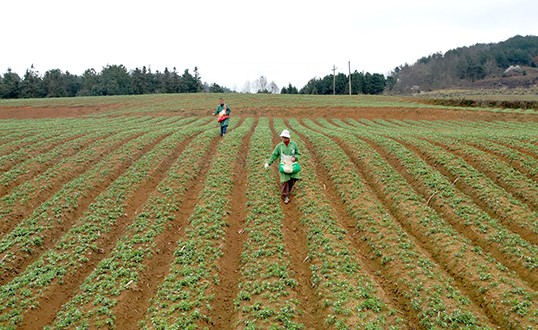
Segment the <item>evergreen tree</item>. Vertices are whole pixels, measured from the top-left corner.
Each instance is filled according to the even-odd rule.
[[[87,69],[83,74],[81,78],[81,87],[78,94],[80,96],[94,96],[101,95],[101,91],[99,90],[100,82],[99,83],[100,78],[94,69]]]
[[[299,93],[296,87],[292,86],[290,82],[288,85],[288,87],[283,87],[281,91],[281,94],[297,94]]]
[[[198,71],[198,69],[196,66],[194,69],[194,88],[196,93],[204,91],[203,90],[203,85],[201,79],[201,77]]]
[[[0,82],[0,98],[13,99],[19,97],[19,91],[21,79],[16,73],[12,72],[11,68],[8,68],[7,72],[3,76],[2,80]]]
[[[213,83],[209,88],[209,92],[214,93],[223,93],[224,91],[222,87],[215,83]]]
[[[45,72],[42,83],[43,87],[46,97],[64,97],[68,96],[66,84],[62,72],[58,69],[53,69]]]
[[[127,69],[122,65],[109,65],[102,69],[100,76],[100,85],[101,95],[126,95],[130,94],[131,90],[131,78],[128,73]]]
[[[45,96],[42,86],[42,80],[39,76],[39,72],[35,71],[32,64],[31,69],[27,70],[22,81],[20,85],[20,93],[19,98],[40,98]]]
[[[131,93],[136,95],[145,94],[149,91],[147,78],[146,75],[146,67],[144,66],[142,70],[138,68],[137,68],[131,72]]]
[[[68,97],[73,97],[77,96],[82,86],[82,78],[76,75],[71,74],[67,71],[64,76],[64,81]]]

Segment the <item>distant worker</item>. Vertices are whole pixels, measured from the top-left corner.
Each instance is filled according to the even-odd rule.
[[[216,109],[213,115],[218,115],[218,120],[220,127],[220,136],[223,137],[227,132],[227,128],[229,124],[229,118],[231,110],[228,105],[224,102],[223,98],[219,98],[219,104]]]
[[[264,165],[265,170],[278,158],[280,159],[280,163],[279,167],[281,187],[281,197],[284,203],[289,203],[290,199],[290,195],[295,184],[300,178],[300,166],[298,162],[301,155],[297,145],[295,142],[290,140],[290,134],[288,130],[283,130],[280,135],[282,141],[276,145],[272,154],[268,161]]]

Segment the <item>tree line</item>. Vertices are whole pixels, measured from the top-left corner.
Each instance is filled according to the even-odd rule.
[[[123,65],[108,65],[98,72],[93,69],[88,69],[80,76],[56,69],[49,70],[42,75],[32,67],[26,71],[22,78],[10,69],[0,77],[0,97],[5,99],[90,96],[125,95],[131,95],[165,93],[189,93],[210,92],[214,93],[233,92],[226,87],[214,83],[210,85],[202,82],[197,66],[192,74],[187,69],[180,75],[175,68],[171,71],[167,68],[162,72],[158,71],[154,72],[144,66],[130,71]],[[273,82],[268,83],[263,75],[247,88],[243,92],[266,93],[301,94],[349,94],[349,76],[340,73],[335,76],[329,74],[323,78],[312,78],[303,88],[298,89],[290,84],[279,90],[277,85]],[[389,80],[380,74],[360,73],[356,71],[351,75],[351,86],[352,94],[379,94],[383,92]]]
[[[342,95],[349,94],[350,86],[350,77],[351,79],[351,94],[380,94],[384,92],[386,86],[390,83],[390,79],[384,77],[384,75],[376,73],[373,74],[360,72],[355,71],[355,72],[351,74],[351,77],[342,73],[339,73],[335,75],[328,75],[322,78],[314,78],[307,82],[305,86],[299,90],[299,94],[317,94],[324,95],[333,94]],[[288,88],[283,88],[281,92],[282,94],[291,93],[294,91],[292,86],[288,86]]]
[[[170,72],[167,67],[163,72],[152,72],[149,68],[144,67],[129,71],[122,65],[108,65],[98,72],[93,69],[88,69],[80,77],[58,69],[48,70],[42,77],[33,67],[27,70],[22,78],[16,73],[8,69],[6,73],[0,77],[0,98],[33,98],[56,97],[93,96],[118,95],[129,95],[163,93],[198,93],[205,89],[217,92],[226,91],[221,87],[215,84],[211,86],[204,86],[196,67],[192,75],[187,68],[182,74],[177,73],[175,68]]]

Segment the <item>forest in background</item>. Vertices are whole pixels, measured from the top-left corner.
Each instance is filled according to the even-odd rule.
[[[333,94],[342,95],[352,94],[380,94],[384,93],[405,94],[459,87],[468,88],[532,87],[538,84],[538,36],[516,36],[499,43],[481,44],[449,50],[445,53],[436,53],[421,58],[413,65],[405,64],[395,68],[388,76],[378,73],[361,72],[355,71],[350,76],[343,73],[330,74],[322,78],[312,78],[305,86],[298,88],[290,84],[281,88],[263,76],[254,81],[244,93],[318,94],[323,95]],[[94,69],[87,69],[82,76],[75,75],[56,69],[49,70],[42,75],[32,67],[26,71],[22,78],[10,69],[0,77],[0,98],[4,99],[120,95],[132,95],[166,93],[197,93],[204,92],[219,93],[234,92],[228,88],[215,83],[204,83],[196,66],[192,74],[186,68],[181,75],[174,67],[171,72],[167,67],[163,72],[157,71],[153,72],[145,67],[128,70],[124,65],[108,65],[98,72]]]
[[[462,47],[450,50],[445,53],[436,53],[421,58],[412,65],[406,64],[396,68],[391,74],[394,85],[387,87],[394,93],[403,93],[438,90],[458,87],[469,88],[477,87],[482,88],[523,87],[527,88],[538,84],[538,36],[516,36],[502,42],[485,44],[478,44],[468,47]]]

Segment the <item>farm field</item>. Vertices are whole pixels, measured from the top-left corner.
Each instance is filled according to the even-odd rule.
[[[181,94],[60,99],[0,100],[0,329],[495,329],[538,329],[538,110],[466,108],[427,105],[414,100],[385,96],[331,96],[224,94],[232,111],[229,133],[222,139],[213,112],[220,94]],[[301,150],[302,179],[297,184],[289,204],[280,202],[277,163],[266,171],[263,167],[284,129],[288,129]]]

